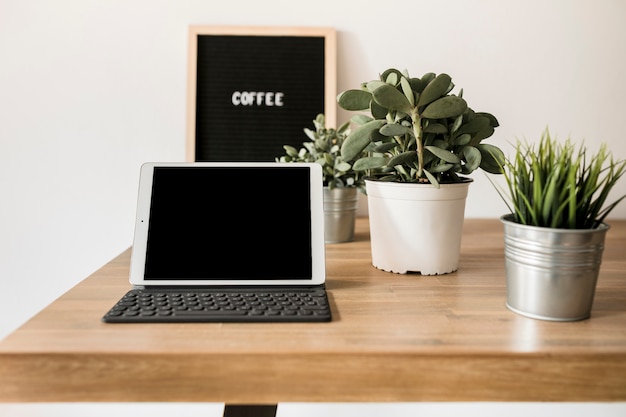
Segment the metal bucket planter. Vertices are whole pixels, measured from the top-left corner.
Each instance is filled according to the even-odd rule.
[[[597,229],[559,229],[522,225],[514,222],[512,214],[500,217],[504,227],[505,256],[507,291],[507,307],[514,312],[532,318],[556,321],[571,321],[582,320],[590,317],[604,246],[605,236],[609,226],[603,223]]]
[[[353,187],[333,188],[332,190],[325,186],[323,193],[324,205],[324,217],[325,243],[336,243],[349,242],[354,240],[354,236],[355,224],[358,200],[357,197],[357,188]]]
[[[401,183],[366,180],[371,241],[372,263],[377,269],[403,274],[410,272],[418,272],[424,275],[437,275],[453,272],[458,269],[466,198],[471,181],[452,184],[441,184],[439,190],[430,184]]]

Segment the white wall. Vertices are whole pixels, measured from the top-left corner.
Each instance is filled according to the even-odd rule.
[[[449,73],[473,108],[494,113],[502,123],[492,141],[506,149],[517,138],[536,139],[547,125],[561,138],[583,139],[593,148],[606,141],[618,159],[626,158],[626,147],[621,124],[626,92],[626,2],[619,0],[473,0],[364,2],[360,0],[315,0],[307,6],[284,0],[231,0],[227,2],[180,0],[0,0],[0,295],[0,339],[55,298],[130,245],[139,165],[148,160],[184,160],[188,25],[193,24],[309,26],[332,26],[338,30],[338,90],[355,87],[389,67],[405,68],[417,76],[429,71]],[[468,217],[497,217],[506,210],[489,182],[482,173],[474,176],[466,213]],[[52,416],[29,405],[10,409],[13,415]],[[626,202],[616,210],[611,218],[626,218]],[[615,195],[626,193],[626,181],[622,181]],[[350,115],[339,111],[340,123]],[[29,298],[18,295],[28,290]]]

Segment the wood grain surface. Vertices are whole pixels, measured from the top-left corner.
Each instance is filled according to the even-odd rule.
[[[355,242],[327,245],[327,287],[333,315],[331,323],[104,324],[100,318],[130,287],[128,280],[130,250],[124,252],[47,307],[0,343],[0,402],[99,401],[202,401],[238,404],[275,404],[279,402],[448,401],[626,401],[626,221],[611,221],[591,319],[579,322],[563,323],[540,321],[516,315],[505,308],[505,282],[502,225],[495,219],[465,219],[459,271],[441,276],[400,275],[379,271],[371,265],[367,218],[358,218]]]

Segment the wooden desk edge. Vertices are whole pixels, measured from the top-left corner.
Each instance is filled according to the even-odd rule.
[[[543,353],[469,354],[431,351],[427,354],[413,353],[357,353],[353,352],[302,354],[296,352],[264,354],[158,353],[110,353],[94,351],[66,353],[27,352],[5,349],[0,351],[0,402],[210,402],[214,401],[232,404],[274,404],[280,402],[352,402],[375,401],[385,402],[430,401],[626,401],[626,350],[589,353],[580,350],[556,355]],[[133,384],[129,386],[128,375],[132,375]],[[118,256],[116,268],[122,265]],[[361,385],[354,389],[355,380]]]
[[[478,401],[626,401],[626,356],[622,354],[609,354],[601,356],[573,355],[558,358],[548,355],[521,355],[505,358],[492,355],[397,355],[390,360],[389,356],[376,354],[350,355],[341,354],[291,355],[186,355],[182,364],[176,354],[130,355],[101,354],[15,354],[3,354],[0,360],[0,402],[225,402],[231,404],[274,404],[280,402],[335,402]],[[357,390],[349,389],[358,379],[360,385]],[[133,384],[129,386],[129,372],[133,375]],[[223,384],[225,380],[239,382],[235,384]],[[309,363],[317,364],[312,370]],[[343,364],[338,370],[337,363]]]

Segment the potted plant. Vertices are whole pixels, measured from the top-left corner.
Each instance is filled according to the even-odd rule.
[[[315,162],[322,165],[324,192],[325,243],[335,243],[346,242],[354,240],[354,232],[358,200],[357,199],[357,189],[364,190],[363,172],[352,170],[352,164],[344,160],[341,155],[342,144],[349,133],[349,122],[344,123],[338,129],[326,128],[325,114],[318,114],[313,121],[314,129],[304,128],[304,132],[311,141],[304,142],[299,150],[292,146],[288,145],[283,146],[286,154],[276,158],[276,162]]]
[[[463,97],[463,91],[453,95],[454,83],[449,75],[428,73],[418,79],[392,68],[383,72],[378,79],[363,83],[360,88],[344,91],[338,95],[338,104],[344,109],[352,111],[366,111],[370,114],[359,113],[350,119],[359,126],[346,138],[341,150],[343,160],[354,161],[353,170],[366,172],[366,188],[370,225],[372,264],[380,269],[397,273],[418,272],[424,275],[444,274],[458,270],[460,246],[466,196],[471,179],[466,176],[479,168],[491,173],[498,173],[505,156],[499,148],[482,142],[491,136],[499,123],[491,113],[473,112]]]
[[[504,225],[505,255],[507,282],[507,305],[509,309],[523,315],[535,318],[558,321],[582,320],[590,316],[604,245],[605,236],[610,227],[603,220],[626,195],[605,206],[610,191],[626,170],[626,161],[615,161],[603,144],[595,155],[590,153],[583,144],[577,146],[569,140],[560,143],[545,129],[538,144],[532,145],[518,140],[513,158],[506,160],[502,168],[506,184],[505,192],[499,191],[512,213],[500,217]]]

